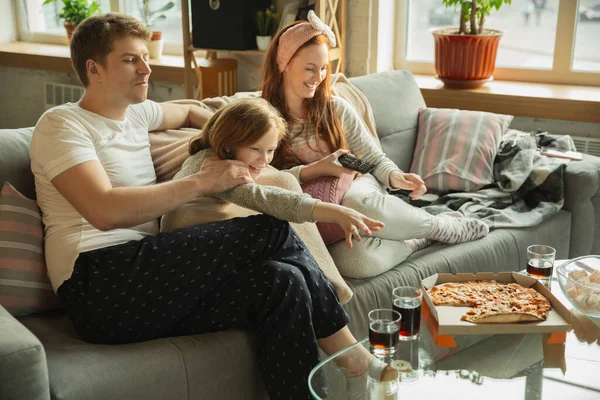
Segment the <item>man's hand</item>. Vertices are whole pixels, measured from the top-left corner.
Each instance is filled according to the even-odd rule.
[[[247,166],[242,161],[228,160],[221,160],[217,157],[213,157],[204,161],[200,170],[195,175],[201,183],[202,191],[201,195],[208,195],[225,191],[241,184],[252,183],[253,181]]]
[[[409,196],[413,200],[419,199],[421,197],[426,193],[427,189],[424,182],[419,175],[411,173],[402,173],[398,171],[393,171],[390,175],[390,185],[395,189],[399,189],[410,190],[411,192]]]

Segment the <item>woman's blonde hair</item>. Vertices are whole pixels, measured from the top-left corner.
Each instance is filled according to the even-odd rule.
[[[308,110],[308,120],[315,125],[315,136],[325,141],[331,152],[347,148],[347,145],[341,123],[334,106],[330,86],[331,65],[327,65],[326,78],[318,85],[314,97],[304,100]],[[290,113],[286,103],[283,87],[283,73],[278,70],[277,57],[279,41],[282,34],[290,28],[306,21],[296,21],[283,28],[275,35],[267,52],[263,69],[263,76],[261,85],[262,97],[274,106],[288,123],[293,123],[294,119]],[[292,165],[302,164],[301,160],[296,157],[286,136],[276,151],[272,165],[279,169]],[[316,35],[301,46],[296,53],[307,46],[325,44],[329,46],[329,42],[325,35]]]
[[[278,134],[278,144],[286,133],[286,122],[275,108],[265,100],[261,98],[246,98],[232,102],[217,111],[204,126],[202,132],[197,136],[191,139],[188,148],[190,156],[204,149],[213,149],[220,159],[232,159],[232,149],[254,144],[261,139],[263,135],[272,129],[276,130]]]

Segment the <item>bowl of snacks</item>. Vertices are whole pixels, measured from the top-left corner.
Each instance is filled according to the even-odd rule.
[[[567,298],[577,310],[592,317],[600,317],[600,256],[584,256],[567,261],[557,267],[557,275],[560,287],[564,294]]]

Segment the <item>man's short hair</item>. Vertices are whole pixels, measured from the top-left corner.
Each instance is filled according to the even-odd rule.
[[[152,32],[138,20],[128,15],[119,13],[108,13],[90,17],[79,24],[75,30],[70,42],[70,49],[72,65],[77,74],[82,84],[87,87],[89,83],[86,68],[86,63],[90,58],[104,66],[105,58],[114,48],[114,41],[126,37],[132,37],[142,39],[146,41],[150,40]]]

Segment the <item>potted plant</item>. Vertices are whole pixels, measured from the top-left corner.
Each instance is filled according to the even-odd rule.
[[[140,11],[142,17],[142,21],[148,28],[152,30],[152,35],[151,40],[148,44],[149,58],[158,58],[162,55],[163,45],[164,42],[162,36],[162,32],[153,30],[153,28],[156,23],[167,18],[163,13],[169,10],[175,6],[175,4],[172,0],[155,10],[151,10],[149,3],[151,0],[142,0]]]
[[[76,26],[84,20],[89,17],[100,11],[100,5],[96,1],[92,1],[91,4],[86,0],[61,0],[63,4],[62,12],[57,15],[60,18],[64,20],[64,26],[67,32],[68,39],[70,40]],[[59,0],[44,0],[44,5],[56,2]]]
[[[256,24],[257,33],[256,40],[258,49],[264,51],[268,49],[270,43],[275,29],[278,23],[279,19],[279,14],[274,12],[275,8],[272,4],[269,8],[262,10],[257,11],[255,20]]]
[[[472,88],[481,86],[491,78],[495,67],[498,44],[503,32],[498,30],[484,28],[486,18],[494,10],[498,10],[505,4],[510,4],[512,0],[442,0],[444,6],[460,10],[459,28],[438,28],[431,31],[434,37],[435,47],[434,66],[439,79],[443,81],[446,86],[456,88]]]

